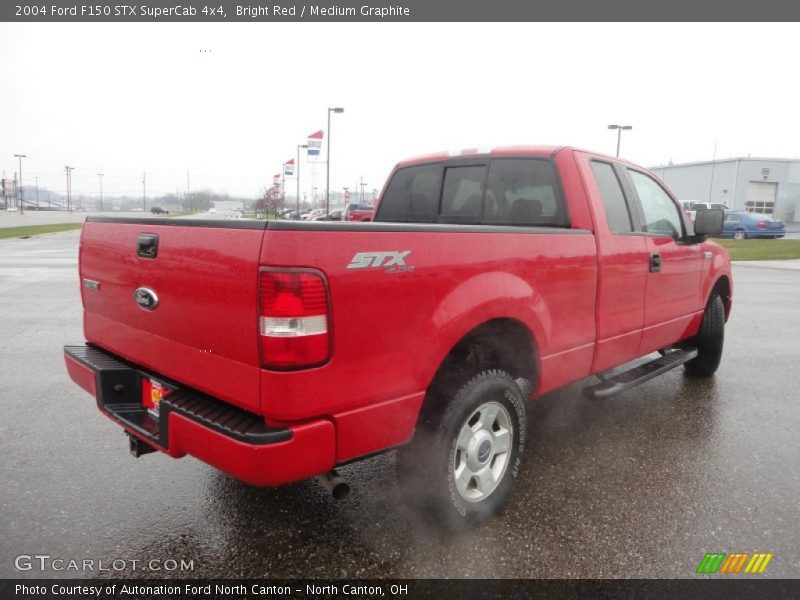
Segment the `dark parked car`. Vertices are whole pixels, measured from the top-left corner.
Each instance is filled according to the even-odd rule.
[[[339,209],[338,210],[334,210],[327,214],[328,215],[323,214],[319,216],[313,218],[310,220],[319,221],[341,221],[343,218],[343,210]]]
[[[785,225],[783,221],[779,220],[775,220],[769,215],[750,213],[739,211],[726,211],[723,229],[719,237],[728,237],[737,240],[751,238],[781,238],[785,236]]]
[[[151,208],[151,213],[155,215],[160,214],[169,214],[169,211],[160,207],[156,206],[155,206]]]

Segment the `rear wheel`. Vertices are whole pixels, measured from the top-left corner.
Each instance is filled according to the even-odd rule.
[[[698,356],[685,364],[685,369],[689,374],[701,376],[709,376],[715,373],[721,360],[724,338],[725,314],[724,304],[721,297],[715,293],[708,301],[700,329],[693,341],[698,351]]]
[[[500,510],[510,494],[515,479],[519,473],[526,434],[524,395],[509,374],[496,370],[485,370],[467,381],[449,398],[444,394],[438,407],[421,422],[411,443],[399,449],[397,460],[398,476],[406,501],[413,507],[451,530],[463,529],[482,522]]]

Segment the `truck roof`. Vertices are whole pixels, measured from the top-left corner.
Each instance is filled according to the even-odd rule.
[[[439,161],[457,157],[502,156],[552,156],[566,147],[562,146],[532,146],[503,146],[491,148],[480,148],[476,147],[459,150],[443,151],[427,154],[405,159],[397,163],[396,167],[401,167]]]
[[[500,146],[492,148],[469,148],[461,150],[443,151],[418,156],[402,160],[396,164],[394,168],[399,168],[419,164],[441,161],[453,158],[464,157],[492,157],[496,156],[517,157],[553,157],[560,152],[565,150],[577,152],[585,152],[594,156],[606,158],[640,169],[650,170],[633,163],[623,158],[612,155],[571,146],[531,145],[520,145],[516,146]]]

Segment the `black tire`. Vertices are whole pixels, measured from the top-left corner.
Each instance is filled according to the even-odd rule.
[[[723,348],[725,320],[725,309],[722,299],[717,293],[710,298],[706,308],[700,330],[693,340],[694,344],[698,351],[698,356],[685,364],[685,369],[689,374],[699,376],[709,376],[715,373],[720,363]]]
[[[444,392],[437,398],[430,398],[433,408],[423,415],[412,442],[398,450],[397,461],[398,479],[406,502],[438,525],[452,531],[463,530],[481,523],[499,511],[510,495],[514,481],[520,472],[526,434],[525,399],[520,389],[509,374],[498,370],[486,370],[471,378],[454,392]],[[468,452],[458,446],[472,448]]]
[[[747,239],[747,232],[744,230],[739,229],[735,230],[732,236],[733,241],[734,240],[740,240]]]

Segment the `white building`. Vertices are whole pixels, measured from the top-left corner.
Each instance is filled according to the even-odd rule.
[[[751,157],[651,167],[652,171],[661,178],[680,200],[724,203],[731,209],[770,215],[786,221],[800,221],[800,159],[752,158]]]

